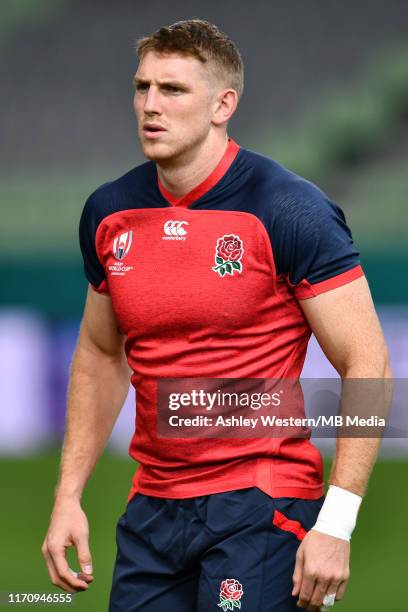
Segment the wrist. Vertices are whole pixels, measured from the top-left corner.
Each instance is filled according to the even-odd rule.
[[[80,502],[82,496],[82,492],[76,489],[68,487],[58,487],[55,492],[55,500],[54,500],[56,504],[62,501],[65,503],[69,501],[76,502]]]
[[[362,499],[362,497],[340,487],[330,485],[326,497],[315,524],[312,529],[350,542],[352,533],[355,527],[358,513]]]

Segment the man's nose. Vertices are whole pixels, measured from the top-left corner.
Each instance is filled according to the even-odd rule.
[[[144,111],[147,113],[155,113],[160,114],[161,111],[160,108],[159,92],[158,92],[157,88],[150,86],[147,93],[145,98]]]

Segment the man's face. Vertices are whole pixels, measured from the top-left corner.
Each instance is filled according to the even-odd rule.
[[[211,127],[211,121],[217,89],[206,67],[197,59],[191,56],[183,56],[175,53],[163,55],[150,51],[142,59],[135,76],[135,86],[134,107],[138,123],[138,133],[144,155],[149,159],[161,162],[172,161],[187,155],[199,147],[206,139]]]

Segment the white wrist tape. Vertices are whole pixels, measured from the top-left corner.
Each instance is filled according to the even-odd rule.
[[[324,502],[313,529],[325,534],[349,541],[352,533],[356,524],[357,516],[362,499],[362,497],[342,488],[332,485],[330,485]]]

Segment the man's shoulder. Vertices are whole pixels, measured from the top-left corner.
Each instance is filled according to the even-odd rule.
[[[134,208],[146,207],[150,206],[156,195],[155,187],[156,183],[156,167],[154,162],[146,162],[133,168],[116,179],[103,183],[92,192],[87,199],[84,206],[81,220],[90,222],[95,226],[99,224],[102,219],[116,212]]]
[[[314,183],[302,176],[289,169],[274,159],[265,155],[243,148],[243,155],[248,163],[252,166],[251,191],[264,207],[276,213],[283,212],[309,210],[327,209],[331,204],[326,194]]]
[[[106,182],[97,187],[90,195],[88,199],[92,204],[97,206],[108,200],[116,197],[131,196],[135,194],[141,187],[145,188],[155,177],[156,173],[156,167],[154,163],[149,161],[139,165],[131,169],[124,174],[117,178]]]

